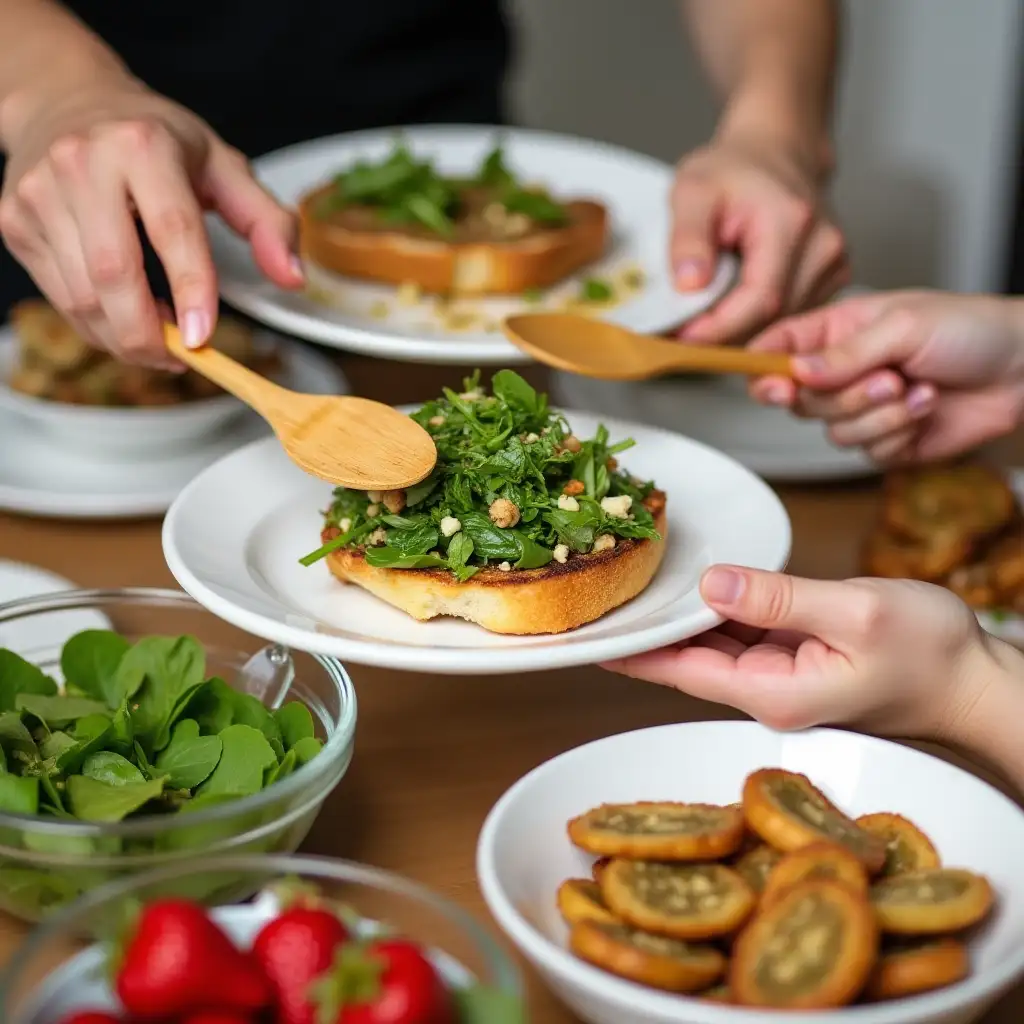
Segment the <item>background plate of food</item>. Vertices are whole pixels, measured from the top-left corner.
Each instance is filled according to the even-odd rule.
[[[208,227],[225,300],[268,325],[311,340],[379,357],[438,363],[519,364],[529,360],[499,332],[502,317],[525,308],[570,308],[594,313],[640,332],[664,332],[711,306],[731,285],[736,261],[724,257],[712,282],[703,292],[680,293],[673,288],[668,260],[670,165],[605,143],[537,131],[461,126],[431,126],[358,132],[298,145],[258,159],[254,172],[276,196],[300,209],[307,287],[304,293],[288,293],[263,280],[243,243],[212,218]]]
[[[586,664],[655,648],[704,631],[719,621],[698,595],[697,585],[703,568],[719,560],[778,570],[788,559],[791,536],[787,513],[768,486],[731,459],[679,435],[582,413],[561,413],[513,371],[501,370],[486,390],[475,377],[411,413],[438,444],[438,466],[426,481],[400,492],[334,491],[296,469],[273,439],[251,445],[204,471],[175,501],[164,522],[163,547],[168,565],[181,586],[214,614],[249,632],[305,650],[367,664],[434,672],[496,674]]]

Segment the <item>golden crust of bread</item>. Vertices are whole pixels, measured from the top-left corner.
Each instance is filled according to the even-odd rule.
[[[421,622],[444,615],[469,620],[493,632],[512,635],[561,634],[595,620],[641,593],[649,584],[664,557],[667,522],[663,509],[654,518],[661,540],[619,540],[614,550],[572,556],[564,565],[553,561],[543,568],[505,572],[489,566],[461,584],[445,569],[385,569],[368,566],[361,550],[344,548],[327,555],[328,568],[337,579],[358,585]]]
[[[586,199],[564,203],[570,219],[567,225],[543,229],[516,240],[451,243],[441,238],[427,238],[400,231],[355,231],[336,220],[320,218],[313,213],[321,197],[334,187],[328,184],[304,197],[299,204],[302,254],[320,267],[341,275],[396,285],[411,281],[429,293],[470,295],[518,294],[529,289],[549,287],[603,255],[608,237],[608,213],[602,204]]]

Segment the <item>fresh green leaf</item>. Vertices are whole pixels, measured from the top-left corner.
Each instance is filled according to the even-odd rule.
[[[18,695],[33,694],[52,696],[58,692],[57,683],[38,668],[9,649],[0,649],[0,713],[15,711]]]
[[[54,761],[54,767],[60,755],[65,755],[70,750],[76,748],[80,745],[78,741],[68,733],[63,731],[54,731],[39,742],[39,751],[42,759]]]
[[[11,711],[0,714],[0,746],[4,750],[9,768],[16,763],[24,764],[39,760],[39,752],[37,746],[28,729],[22,721],[19,713]]]
[[[486,186],[503,186],[513,184],[515,180],[505,161],[503,145],[499,144],[492,149],[483,160],[477,176],[477,183]]]
[[[114,632],[105,630],[87,630],[79,633],[69,639],[64,645],[61,656],[61,669],[66,683],[78,688],[83,695],[105,702],[110,709],[116,710],[123,700],[130,695],[119,691],[116,684],[118,668],[123,657],[131,645],[125,638]]]
[[[120,786],[143,783],[147,781],[142,771],[127,759],[116,753],[101,751],[86,758],[82,767],[82,775],[110,786]]]
[[[377,547],[368,548],[366,552],[366,561],[368,565],[376,567],[398,569],[427,568],[447,568],[447,560],[443,557],[432,554],[408,555],[386,545]]]
[[[206,797],[223,795],[242,796],[252,795],[261,791],[265,770],[277,763],[277,756],[263,733],[249,725],[235,723],[219,734],[223,749],[220,761],[211,775],[197,790],[198,795]]]
[[[607,282],[598,278],[588,278],[581,285],[580,297],[583,301],[592,302],[603,302],[610,301],[614,296],[613,287]]]
[[[201,734],[218,734],[233,723],[235,710],[235,691],[220,678],[213,677],[196,690],[185,711],[186,715],[199,723]]]
[[[71,811],[81,820],[103,822],[117,822],[142,809],[146,804],[160,796],[165,786],[162,779],[113,785],[82,775],[73,775],[67,779],[67,795]]]
[[[299,701],[289,701],[273,713],[281,733],[283,743],[286,750],[290,750],[296,743],[303,739],[315,737],[315,724],[312,714],[307,706]]]
[[[58,729],[79,719],[105,713],[107,709],[104,703],[85,698],[66,697],[61,695],[53,696],[46,696],[38,694],[20,694],[16,699],[16,710],[28,713],[47,725],[50,729]]]
[[[267,769],[264,776],[264,789],[268,788],[272,785],[282,780],[294,772],[298,764],[297,754],[293,749],[288,751],[280,762]]]
[[[3,772],[0,776],[0,812],[27,815],[36,815],[39,810],[39,779],[34,777],[23,777]]]
[[[155,767],[157,772],[165,777],[169,788],[188,790],[196,788],[212,774],[220,759],[222,751],[222,740],[217,736],[201,736],[198,722],[192,719],[180,720],[173,730],[170,743],[158,756]]]
[[[316,757],[323,750],[323,745],[320,740],[312,737],[308,737],[298,741],[289,751],[295,755],[298,766],[305,765]]]
[[[509,993],[480,986],[467,987],[453,990],[458,1024],[526,1024],[527,1016],[522,1000]]]

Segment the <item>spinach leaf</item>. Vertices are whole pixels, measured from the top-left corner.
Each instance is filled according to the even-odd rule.
[[[219,735],[223,748],[219,763],[211,775],[197,790],[197,794],[204,797],[227,795],[234,796],[246,796],[260,792],[263,787],[264,771],[277,763],[277,756],[266,738],[259,730],[244,724],[232,724]]]
[[[477,176],[477,183],[486,186],[492,186],[511,185],[515,180],[505,161],[503,145],[499,144],[492,149],[483,160]]]
[[[233,723],[235,710],[234,691],[228,684],[218,677],[213,677],[195,691],[184,713],[199,723],[201,734],[218,734]]]
[[[116,683],[118,668],[123,657],[131,646],[125,638],[114,632],[105,630],[87,630],[72,636],[64,645],[61,655],[61,669],[66,683],[78,688],[82,694],[105,703],[114,711],[128,694],[119,693]]]
[[[30,815],[36,815],[39,810],[39,779],[34,777],[25,777],[4,773],[0,777],[0,811],[7,813]]]
[[[307,706],[299,701],[290,701],[273,713],[279,727],[285,749],[289,750],[302,739],[315,737],[315,726],[312,714]]]
[[[14,711],[18,695],[35,694],[51,696],[58,692],[57,683],[38,668],[9,649],[0,649],[0,713]]]
[[[446,568],[448,564],[446,559],[440,556],[431,554],[409,555],[403,553],[388,545],[373,547],[366,550],[366,564],[376,567],[399,569],[426,568]]]
[[[267,788],[285,778],[289,775],[293,773],[298,764],[298,761],[295,749],[288,751],[280,762],[273,765],[265,771],[263,786]]]
[[[402,527],[393,527],[388,530],[387,545],[404,556],[412,556],[425,555],[437,546],[439,539],[439,531],[427,516],[423,516],[413,520],[404,519]],[[385,520],[402,518],[400,517],[385,517]]]
[[[36,744],[31,734],[22,721],[19,713],[11,711],[0,714],[0,745],[3,749],[9,766],[15,763],[26,764],[39,760],[39,752]]]
[[[158,756],[155,767],[156,771],[166,777],[167,786],[175,789],[190,790],[196,788],[214,772],[222,753],[222,740],[217,736],[201,736],[198,722],[192,719],[183,719],[174,727],[169,745]]]
[[[569,218],[566,209],[544,192],[513,187],[503,193],[501,201],[508,212],[524,214],[533,220],[552,225],[564,224]]]
[[[73,775],[67,779],[66,790],[70,808],[77,818],[87,821],[108,822],[118,822],[160,796],[164,788],[164,781],[160,779],[140,782],[130,782],[114,785],[83,775]]]
[[[69,751],[79,746],[79,742],[68,733],[63,731],[55,731],[41,740],[39,744],[39,750],[41,758],[46,761],[53,761],[55,768],[57,759]]]
[[[535,416],[545,411],[546,401],[534,388],[517,373],[511,370],[504,369],[496,372],[492,378],[491,385],[493,394],[512,408],[531,416]]]
[[[104,748],[108,742],[114,745],[114,732],[111,720],[105,716],[96,715],[83,717],[75,723],[72,733],[75,744],[63,750],[55,757],[54,770],[60,774],[71,774],[79,771],[86,758]]]
[[[28,713],[47,725],[50,729],[56,729],[82,718],[105,713],[107,709],[104,703],[85,698],[78,698],[62,696],[46,696],[38,694],[21,694],[16,699],[16,709]]]
[[[306,764],[313,759],[321,752],[323,745],[319,739],[308,737],[298,741],[289,752],[294,754],[298,765],[301,766]]]
[[[463,512],[460,516],[462,532],[472,541],[475,553],[478,557],[494,561],[504,561],[517,562],[520,556],[520,548],[513,530],[499,528],[490,519],[488,515],[480,512]]]
[[[90,756],[84,761],[81,774],[86,777],[113,786],[143,783],[147,781],[141,770],[127,759],[115,753],[102,751]]]

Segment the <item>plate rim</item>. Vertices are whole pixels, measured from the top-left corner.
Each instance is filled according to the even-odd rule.
[[[165,562],[180,587],[215,616],[254,635],[312,653],[339,658],[344,662],[394,670],[456,675],[491,675],[553,670],[592,665],[657,649],[718,626],[724,619],[703,602],[681,629],[677,620],[655,628],[575,643],[552,643],[542,646],[432,647],[427,644],[395,644],[376,639],[352,639],[293,626],[239,606],[218,594],[194,573],[178,549],[175,535],[179,519],[193,492],[218,471],[222,463],[260,445],[277,445],[274,437],[255,440],[205,467],[179,494],[164,517],[161,533],[161,545]],[[769,484],[738,461],[704,443],[674,432],[611,418],[602,418],[602,422],[626,436],[653,435],[686,442],[729,464],[775,511],[780,533],[765,543],[772,551],[756,568],[782,570],[792,554],[793,526],[784,504]],[[500,660],[500,671],[494,672],[494,661]]]

